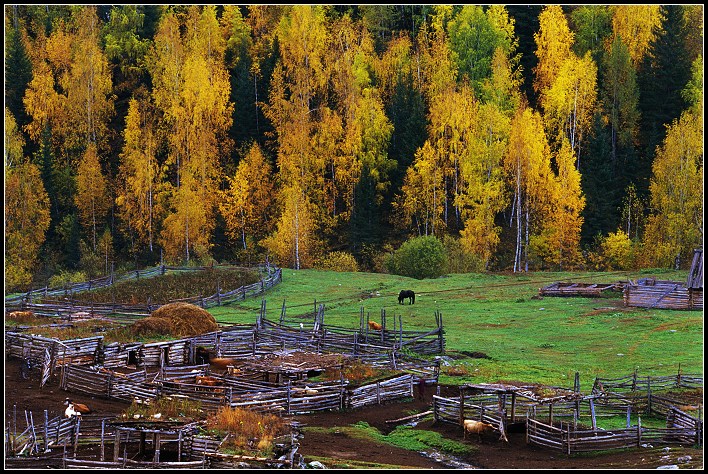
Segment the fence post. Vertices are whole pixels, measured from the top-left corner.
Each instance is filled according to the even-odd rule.
[[[579,372],[575,372],[574,388],[574,392],[579,393],[580,391],[580,387]]]
[[[77,455],[78,445],[78,441],[80,430],[80,424],[81,420],[80,416],[75,418],[76,421],[74,425],[75,433],[74,443],[73,450],[74,448],[73,455],[74,459],[76,459]]]
[[[594,400],[590,398],[589,402],[591,413],[592,430],[595,431],[597,430],[596,419],[595,413]]]
[[[638,416],[637,431],[637,447],[640,447],[641,445],[641,418],[642,417]]]
[[[701,412],[701,408],[699,405],[698,414],[698,418],[695,422],[695,426],[696,438],[695,444],[700,445],[698,446],[702,445],[702,436],[703,428],[702,430]]]
[[[102,462],[105,461],[105,447],[104,443],[105,429],[105,419],[101,419],[101,439],[100,448],[101,450],[100,459]]]
[[[459,404],[459,418],[460,424],[463,428],[464,430],[464,388],[460,387]]]
[[[648,404],[647,409],[647,413],[650,415],[652,412],[652,403],[651,396],[652,398],[650,383],[650,376],[647,376],[647,402]]]
[[[49,441],[48,440],[49,436],[48,429],[48,411],[44,409],[44,429],[45,433],[44,446],[44,451],[47,452],[49,451],[48,445]]]
[[[633,374],[632,387],[632,392],[636,391],[637,375],[637,370],[636,368]]]
[[[382,325],[381,323],[382,328],[380,332],[380,335],[381,343],[384,343],[385,320],[385,310],[383,307],[381,310],[381,317]]]
[[[444,347],[443,328],[443,324],[442,313],[438,311],[439,319],[438,335],[439,349],[439,353],[444,353]]]
[[[679,362],[677,378],[677,383],[676,383],[678,388],[682,387],[681,386],[681,366]]]
[[[402,339],[402,317],[403,316],[399,315],[399,348],[402,348],[403,344]]]

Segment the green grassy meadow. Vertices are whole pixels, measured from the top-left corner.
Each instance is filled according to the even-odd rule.
[[[436,310],[442,314],[448,354],[457,351],[480,352],[491,358],[466,358],[451,362],[463,376],[446,375],[446,366],[442,367],[440,382],[452,384],[515,381],[572,387],[575,372],[580,372],[581,390],[590,390],[595,377],[614,378],[630,375],[636,368],[640,376],[677,374],[679,367],[684,374],[703,374],[703,312],[623,307],[621,293],[602,298],[556,297],[533,298],[540,288],[556,281],[568,281],[588,283],[611,283],[652,276],[662,280],[685,281],[687,272],[654,269],[631,273],[621,272],[544,272],[520,274],[453,274],[434,279],[417,280],[396,275],[284,269],[282,282],[265,294],[267,319],[278,321],[285,302],[287,319],[302,317],[312,320],[315,304],[325,304],[324,325],[356,328],[359,324],[361,307],[373,321],[380,321],[382,308],[386,312],[388,328],[392,325],[390,318],[401,316],[404,330],[434,330]],[[209,309],[220,324],[254,324],[261,305],[261,298],[253,298],[246,301]],[[402,288],[416,291],[415,305],[398,305],[397,296]]]

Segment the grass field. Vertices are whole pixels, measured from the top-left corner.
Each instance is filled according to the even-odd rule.
[[[452,362],[458,376],[448,375],[449,367],[442,367],[441,382],[458,384],[517,380],[525,382],[571,387],[575,372],[580,372],[581,390],[590,390],[595,377],[614,378],[629,375],[636,369],[641,376],[676,374],[679,369],[686,374],[703,374],[703,312],[623,307],[621,293],[602,298],[558,297],[533,298],[540,288],[556,281],[568,281],[590,283],[610,283],[651,276],[664,280],[685,281],[687,271],[645,270],[638,272],[594,273],[544,272],[521,274],[454,274],[435,279],[417,280],[396,275],[283,269],[283,281],[265,294],[268,319],[278,321],[284,302],[288,319],[312,314],[316,304],[325,304],[324,325],[358,328],[361,307],[374,321],[380,321],[383,308],[388,318],[401,315],[404,329],[434,329],[436,310],[443,315],[447,352],[465,351],[485,353],[489,358],[460,359]],[[253,324],[261,307],[261,298],[209,309],[220,324]],[[402,288],[416,291],[416,304],[398,305],[397,296]]]

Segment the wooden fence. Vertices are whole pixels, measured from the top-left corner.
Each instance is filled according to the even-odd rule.
[[[357,408],[370,405],[379,404],[389,401],[413,396],[413,389],[414,379],[411,374],[405,374],[400,376],[350,389],[347,390],[346,405],[349,408]]]
[[[158,387],[149,380],[146,370],[137,371],[131,374],[118,373],[107,369],[98,369],[93,367],[72,365],[65,368],[60,387],[67,391],[105,398],[119,400],[130,403],[136,398],[143,399],[155,399],[158,395]]]
[[[702,440],[702,427],[680,428],[650,428],[642,427],[640,422],[636,426],[623,429],[603,430],[580,430],[574,429],[572,424],[568,423],[559,427],[548,424],[532,418],[527,418],[527,443],[560,451],[568,455],[583,452],[620,449],[640,446],[644,443],[679,444],[700,444]]]
[[[152,304],[150,300],[140,305],[131,305],[112,303],[89,303],[74,299],[73,294],[108,286],[131,279],[148,278],[164,274],[169,271],[201,271],[211,267],[169,267],[165,265],[146,270],[130,272],[117,278],[110,276],[61,288],[50,289],[46,288],[30,291],[24,294],[5,298],[5,312],[26,310],[42,315],[70,318],[72,314],[83,312],[95,315],[119,315],[130,320],[145,317],[162,305]],[[176,300],[193,304],[206,308],[227,304],[262,294],[275,285],[282,281],[282,269],[272,265],[259,265],[258,269],[262,276],[258,282],[222,293],[219,287],[213,296],[197,296]],[[242,268],[227,265],[216,267],[229,268]]]
[[[703,379],[702,375],[694,374],[682,374],[680,366],[676,375],[662,376],[641,376],[635,371],[630,375],[613,379],[604,379],[596,378],[593,385],[592,393],[596,394],[605,392],[609,392],[625,394],[629,392],[649,392],[652,390],[661,390],[687,388],[703,388]]]
[[[410,374],[404,374],[360,386],[349,388],[349,381],[321,382],[289,382],[285,385],[244,379],[240,376],[211,376],[221,383],[216,386],[206,386],[193,383],[195,373],[203,373],[207,366],[194,366],[188,370],[163,369],[152,377],[142,370],[131,374],[116,373],[107,369],[96,369],[78,366],[68,366],[65,372],[62,389],[91,396],[119,400],[129,403],[136,398],[143,400],[153,400],[159,397],[179,395],[200,403],[201,408],[209,412],[215,412],[221,407],[244,408],[282,415],[300,414],[332,410],[353,409],[372,404],[379,404],[413,395],[414,377]]]

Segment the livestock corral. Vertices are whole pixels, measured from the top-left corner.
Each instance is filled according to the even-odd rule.
[[[356,329],[324,324],[324,305],[315,306],[311,320],[286,318],[284,304],[278,321],[267,318],[265,299],[254,324],[229,326],[195,335],[151,342],[109,342],[102,334],[74,339],[37,335],[31,326],[6,328],[6,409],[5,464],[15,468],[311,468],[309,461],[345,457],[365,464],[343,464],[347,467],[401,466],[408,467],[555,467],[559,468],[660,466],[673,463],[665,453],[683,453],[683,467],[702,466],[702,376],[679,372],[665,377],[634,375],[619,379],[596,379],[590,393],[581,393],[578,373],[573,387],[565,388],[506,381],[489,384],[439,385],[440,363],[448,357],[441,313],[435,312],[435,324],[428,329],[406,330],[401,316],[388,317],[383,309],[375,325],[362,308]],[[328,429],[361,422],[386,434],[395,426],[421,427],[474,448],[463,460],[442,460],[427,452],[418,456],[400,447],[373,448],[362,441]],[[215,418],[238,414],[241,425],[252,413],[256,434],[238,428],[226,431],[215,428]],[[88,403],[91,412],[65,417],[64,398]],[[56,326],[72,326],[63,319]]]
[[[185,339],[145,344],[103,345],[101,336],[76,341],[45,338],[21,332],[6,332],[6,356],[16,363],[24,357],[32,359],[41,390],[96,401],[113,401],[124,410],[109,417],[98,413],[67,419],[51,408],[18,411],[16,405],[7,407],[6,462],[12,468],[27,465],[32,459],[53,467],[132,468],[158,467],[173,468],[302,467],[305,459],[299,448],[304,441],[296,419],[301,415],[355,413],[374,407],[387,407],[390,419],[394,402],[421,396],[420,379],[436,386],[439,367],[436,358],[414,359],[397,350],[402,341],[427,347],[440,338],[436,331],[401,335],[400,326],[390,342],[362,321],[363,333],[343,334],[343,329],[324,326],[322,308],[308,330],[268,320],[262,312],[252,327],[234,327]],[[500,440],[525,425],[526,445],[564,454],[642,446],[650,442],[668,445],[702,446],[701,413],[688,413],[684,401],[652,395],[668,387],[678,390],[702,388],[702,378],[679,373],[667,380],[634,375],[626,380],[596,380],[591,394],[582,395],[577,387],[566,389],[515,384],[460,385],[459,394],[451,397],[454,387],[447,387],[447,396],[439,390],[429,398],[434,425],[457,426],[457,434],[464,439],[465,420],[478,420],[491,426]],[[287,419],[289,428],[274,440],[269,455],[223,453],[224,438],[210,434],[198,418],[161,420],[129,410],[138,403],[159,405],[161,400],[182,398],[195,402],[206,416],[224,407],[246,409]],[[380,368],[379,376],[369,382],[346,379],[346,367],[354,362]],[[666,416],[667,428],[659,429],[629,424],[629,416],[654,412]],[[627,427],[611,430],[598,428],[595,419],[610,412],[627,414]],[[137,418],[125,419],[125,413],[136,413]]]
[[[35,368],[40,387],[48,391],[57,384],[59,390],[85,397],[114,400],[129,404],[157,405],[162,400],[186,399],[193,403],[207,416],[224,408],[243,409],[285,417],[320,411],[339,411],[413,397],[414,386],[421,380],[436,383],[439,370],[438,361],[418,359],[400,352],[401,347],[413,348],[413,352],[425,353],[427,347],[440,347],[442,327],[430,332],[403,332],[400,324],[393,335],[377,334],[366,325],[363,333],[323,325],[324,310],[321,306],[311,328],[293,327],[270,321],[261,312],[254,326],[237,326],[192,337],[153,343],[105,344],[102,336],[70,340],[42,337],[23,331],[6,331],[6,355],[10,358],[28,361]],[[62,458],[63,466],[77,466],[83,461],[75,456],[79,445],[92,441],[101,445],[100,459],[85,459],[85,466],[104,467],[144,467],[146,462],[165,467],[195,466],[212,467],[214,463],[248,463],[265,466],[297,464],[295,431],[286,434],[286,441],[275,443],[274,458],[238,455],[226,456],[218,450],[224,439],[204,435],[198,421],[157,420],[154,413],[146,420],[63,418],[45,410],[43,415],[29,411],[14,413],[6,435],[6,456],[30,455],[38,456],[59,446],[70,453]],[[377,368],[370,380],[350,380],[344,376],[353,363]],[[177,461],[164,461],[165,446],[173,447],[171,456]],[[106,455],[105,446],[111,443],[111,455]]]

